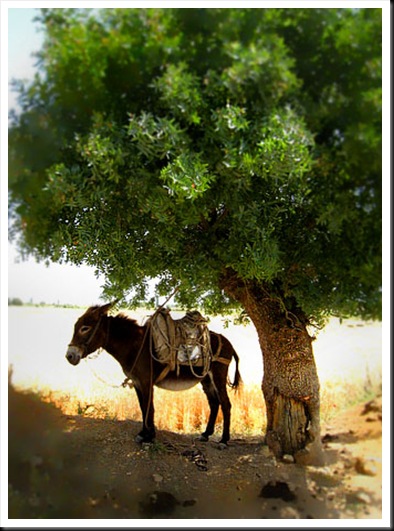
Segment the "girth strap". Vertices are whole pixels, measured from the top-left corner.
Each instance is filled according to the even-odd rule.
[[[214,362],[218,362],[222,363],[226,365],[229,365],[231,363],[231,359],[223,358],[224,357],[219,357],[215,358],[215,357],[211,360]]]
[[[228,366],[231,362],[231,358],[229,359],[225,358],[221,356],[220,355],[222,348],[222,344],[223,344],[222,340],[222,336],[220,334],[216,334],[218,338],[218,347],[215,353],[212,358],[212,362],[217,362],[222,363]]]
[[[169,373],[171,369],[171,365],[169,364],[167,364],[164,368],[163,370],[158,377],[154,382],[154,384],[156,384],[163,380],[168,374]]]

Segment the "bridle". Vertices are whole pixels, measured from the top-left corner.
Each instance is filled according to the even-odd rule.
[[[85,357],[88,355],[87,352],[89,344],[91,343],[95,336],[101,324],[103,317],[102,315],[97,322],[92,332],[89,337],[85,342],[78,346],[79,349],[80,347],[83,351],[83,356],[81,357]],[[67,346],[76,346],[71,343]]]

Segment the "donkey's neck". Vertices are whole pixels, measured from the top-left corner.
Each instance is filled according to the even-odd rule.
[[[104,349],[118,361],[124,370],[128,370],[136,357],[141,347],[145,331],[145,327],[139,325],[136,321],[124,316],[107,316],[107,321],[105,325],[108,331],[105,344],[103,345]]]

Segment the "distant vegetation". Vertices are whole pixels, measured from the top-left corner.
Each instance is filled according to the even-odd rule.
[[[18,298],[8,298],[8,306],[23,306],[24,304],[22,300]]]
[[[31,299],[27,303],[18,297],[8,297],[8,306],[27,306],[35,308],[80,308],[84,309],[88,307],[87,305],[75,304],[70,304],[58,302],[57,303],[43,302],[35,302]],[[141,303],[138,307],[145,310],[151,310],[153,311],[160,306],[159,300],[157,299],[154,301],[149,301],[145,303]],[[188,310],[180,306],[172,304],[166,304],[166,307],[170,308],[173,311],[178,311],[180,312]],[[246,322],[242,313],[241,316],[235,316],[234,318],[237,323],[241,324],[242,319]],[[133,309],[128,307],[123,305],[123,306],[118,308],[118,310],[126,310]],[[227,320],[230,322],[230,319]]]
[[[69,308],[78,308],[82,306],[70,304],[64,303],[50,303],[42,302],[36,303],[31,300],[32,301],[26,302],[22,301],[20,298],[16,297],[12,298],[8,298],[8,306],[18,306],[41,307],[46,307]]]

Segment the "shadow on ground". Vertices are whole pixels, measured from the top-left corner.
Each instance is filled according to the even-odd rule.
[[[277,461],[262,443],[262,438],[240,438],[232,440],[229,449],[221,451],[215,441],[204,444],[195,440],[196,434],[186,435],[162,431],[154,444],[141,446],[134,442],[134,437],[141,427],[139,422],[92,418],[81,416],[65,416],[54,406],[44,402],[34,393],[19,392],[10,385],[9,395],[9,518],[91,519],[96,518],[120,519],[125,518],[143,519],[188,518],[216,519],[317,518],[371,518],[367,510],[369,505],[380,504],[378,496],[362,486],[353,491],[346,481],[350,476],[362,473],[355,470],[354,458],[345,450],[350,438],[357,439],[357,433],[326,434],[325,444],[328,461],[327,467],[308,467]]]

